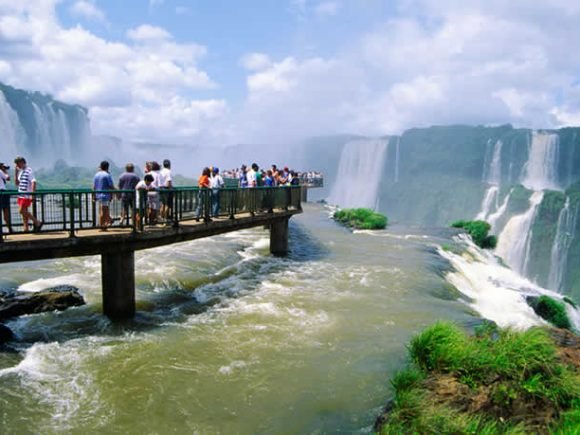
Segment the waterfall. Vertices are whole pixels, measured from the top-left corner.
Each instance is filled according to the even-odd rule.
[[[329,203],[338,205],[345,208],[358,207],[374,208],[377,204],[378,192],[388,147],[388,139],[371,139],[367,140],[357,140],[346,143],[343,148],[340,159],[337,177],[328,200]]]
[[[396,145],[395,162],[395,166],[394,181],[396,184],[399,180],[399,172],[400,152],[400,136],[398,136],[397,139]]]
[[[496,211],[498,207],[498,197],[499,187],[495,185],[491,185],[488,189],[485,194],[482,203],[481,210],[474,219],[479,220],[485,220],[491,214],[492,206],[496,205],[495,206]]]
[[[499,219],[504,215],[508,205],[511,194],[513,190],[512,188],[501,204],[495,212],[489,215],[486,220],[492,226],[490,231],[492,234],[496,234],[497,228],[496,226]]]
[[[558,190],[557,175],[557,169],[559,150],[559,137],[557,134],[533,131],[531,141],[528,148],[529,155],[528,160],[523,169],[522,184],[529,189],[536,191],[547,189]]]
[[[525,213],[512,217],[508,222],[499,236],[498,245],[496,249],[496,254],[503,258],[507,264],[517,272],[525,276],[532,236],[531,229],[537,213],[538,208],[544,196],[543,191],[533,193],[529,200],[530,207]]]
[[[20,123],[18,115],[12,108],[6,99],[1,89],[0,90],[0,128],[3,154],[2,159],[17,156],[19,147],[26,142],[26,134]]]
[[[556,235],[552,246],[550,264],[550,271],[548,279],[548,288],[561,292],[568,259],[568,252],[574,238],[578,215],[579,208],[578,204],[572,212],[570,209],[570,198],[567,196],[565,204],[559,215]]]
[[[487,159],[484,165],[483,177],[483,181],[489,185],[482,201],[481,210],[475,218],[477,220],[485,220],[492,212],[492,207],[494,207],[497,212],[499,205],[499,187],[501,180],[501,154],[503,143],[500,139],[494,143],[491,160]],[[491,144],[491,141],[488,141],[488,148]]]

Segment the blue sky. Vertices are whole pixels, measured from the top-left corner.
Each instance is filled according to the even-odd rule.
[[[0,0],[0,81],[17,87],[49,93],[62,101],[81,104],[89,109],[94,134],[113,134],[126,139],[192,144],[291,143],[313,135],[352,133],[372,136],[399,133],[407,128],[440,124],[512,124],[525,127],[548,128],[580,124],[580,58],[573,55],[580,45],[580,2],[565,0],[321,0],[19,0]]]

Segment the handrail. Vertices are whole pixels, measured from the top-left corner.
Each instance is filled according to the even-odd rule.
[[[147,225],[157,225],[148,210],[157,207],[159,203],[165,204],[168,209],[167,217],[162,223],[167,226],[178,227],[180,222],[196,219],[210,222],[215,217],[234,219],[238,213],[273,213],[274,209],[301,209],[301,186],[262,187],[248,188],[226,188],[216,189],[193,186],[180,186],[175,188],[150,191],[119,190],[65,189],[48,189],[21,193],[14,190],[0,191],[0,196],[9,196],[9,222],[4,222],[4,214],[0,211],[0,244],[8,234],[24,234],[24,227],[22,217],[19,213],[18,196],[28,196],[32,200],[28,210],[39,220],[44,223],[39,233],[68,232],[70,237],[75,237],[79,230],[99,228],[99,207],[95,195],[104,193],[111,194],[110,212],[116,226],[130,228],[135,233],[144,231]],[[29,227],[33,228],[32,222]]]

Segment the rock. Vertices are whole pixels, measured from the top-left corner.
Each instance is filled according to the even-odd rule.
[[[0,325],[0,344],[3,344],[13,339],[14,335],[12,331],[7,327],[1,324]]]
[[[5,298],[0,304],[0,321],[25,314],[33,314],[56,310],[61,311],[73,306],[78,306],[86,304],[83,298],[78,292],[77,288],[70,286],[58,286],[28,295],[18,295]]]

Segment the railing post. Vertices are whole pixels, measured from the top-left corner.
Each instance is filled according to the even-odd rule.
[[[0,243],[3,243],[4,241],[3,229],[4,223],[3,225],[4,214],[3,210],[0,210]],[[2,195],[6,195],[6,193],[2,191],[0,191],[0,203],[4,202],[3,201]],[[10,196],[8,196],[8,201],[10,200]],[[10,214],[10,209],[8,209],[9,211]]]
[[[211,194],[210,196],[211,189],[207,188],[203,188],[203,202],[204,218],[204,222],[210,222],[211,220],[210,216],[211,204]]]
[[[69,203],[70,223],[70,228],[69,237],[75,237],[75,226],[74,199],[74,193],[71,191],[69,194]]]
[[[171,216],[173,220],[173,227],[178,229],[179,223],[178,206],[179,202],[178,200],[178,196],[180,196],[180,191],[175,191],[172,187],[170,191],[171,199],[171,211]]]
[[[235,219],[235,208],[237,197],[238,190],[236,189],[237,190],[228,189],[228,191],[230,198],[230,213],[229,217],[231,220]]]
[[[132,205],[133,205],[131,209],[131,215],[129,215],[129,211],[128,209],[126,210],[127,214],[127,219],[131,219],[132,232],[134,235],[137,231],[137,218],[138,214],[137,212],[138,208],[137,199],[137,192],[135,189],[131,194],[132,198],[131,199]]]

